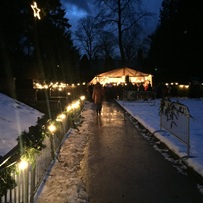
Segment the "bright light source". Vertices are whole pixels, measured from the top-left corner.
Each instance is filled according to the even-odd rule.
[[[41,19],[40,16],[40,14],[39,14],[41,10],[37,7],[37,3],[35,1],[32,6],[31,4],[31,8],[33,9],[34,13],[34,17],[38,17],[36,18]]]
[[[18,165],[19,170],[23,170],[27,168],[28,168],[28,162],[24,160],[21,160],[21,161]]]
[[[64,114],[60,114],[59,117],[58,115],[56,120],[61,122],[62,121],[66,118],[66,115]]]
[[[85,100],[85,96],[80,96],[80,98],[82,101]]]
[[[73,104],[71,105],[73,109],[79,108],[80,104],[80,101],[76,101],[75,103],[71,103]]]
[[[72,110],[72,108],[73,107],[69,106],[67,107],[66,108],[67,112],[68,111]]]
[[[56,126],[52,124],[48,126],[49,131],[52,133],[56,131]]]

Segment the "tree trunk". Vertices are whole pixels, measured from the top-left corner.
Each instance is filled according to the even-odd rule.
[[[125,55],[123,46],[122,35],[122,31],[121,26],[122,28],[121,21],[121,9],[120,0],[118,2],[118,32],[119,46],[121,58],[122,65],[125,65]]]

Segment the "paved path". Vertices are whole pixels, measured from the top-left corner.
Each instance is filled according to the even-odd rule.
[[[184,175],[178,171],[170,161],[166,160],[160,152],[154,149],[154,145],[141,135],[141,132],[136,129],[125,115],[122,110],[117,104],[105,102],[103,106],[103,110],[101,115],[97,117],[96,112],[92,111],[92,116],[95,118],[93,122],[89,124],[89,128],[93,135],[90,136],[87,147],[83,163],[83,170],[82,175],[85,186],[89,195],[89,202],[92,203],[193,203],[203,203],[203,196],[198,190],[197,185],[199,180],[193,175],[188,173]]]

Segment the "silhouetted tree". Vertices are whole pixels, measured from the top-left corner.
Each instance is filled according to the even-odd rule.
[[[97,55],[105,60],[110,57],[113,57],[115,54],[116,43],[116,39],[113,33],[112,33],[108,31],[101,31],[98,36],[98,50]]]
[[[85,53],[90,61],[93,60],[97,53],[98,49],[98,35],[100,31],[100,27],[99,27],[95,17],[91,16],[87,16],[87,17],[81,19],[78,24],[76,31],[75,30],[76,39],[79,43],[81,47],[81,48]]]
[[[139,29],[135,28],[134,29],[126,30],[127,31],[123,33],[123,46],[126,58],[126,65],[131,67],[134,66],[138,65],[137,59],[138,61],[137,54],[137,53],[140,48],[142,44],[142,42],[140,38],[140,33]],[[141,28],[140,29],[141,31]]]
[[[76,74],[77,61],[79,61],[79,53],[71,40],[70,25],[67,18],[65,18],[65,10],[62,8],[59,0],[46,1],[40,0],[37,2],[38,6],[41,10],[40,14],[41,18],[40,20],[34,17],[31,5],[34,2],[30,0],[27,1],[23,0],[8,0],[1,2],[0,13],[1,20],[0,25],[0,76],[3,75],[7,77],[14,77],[12,76],[23,78],[27,77],[29,78],[54,80],[63,79],[63,80],[72,79]]]
[[[100,25],[104,26],[112,31],[116,31],[116,35],[118,38],[118,44],[120,52],[122,63],[124,66],[126,62],[126,55],[124,47],[124,33],[129,30],[138,28],[139,21],[145,17],[151,15],[151,13],[144,11],[143,10],[141,6],[141,1],[139,0],[116,0],[118,1],[112,0],[107,1],[105,0],[96,0],[95,3],[98,6],[99,10],[98,18],[100,22]]]
[[[151,42],[150,49],[148,55],[148,62],[152,70],[157,70],[153,73],[165,81],[188,81],[189,77],[196,76],[203,79],[202,70],[199,68],[203,66],[202,56],[203,48],[203,40],[202,38],[203,32],[202,28],[203,24],[202,17],[203,19],[203,11],[202,13],[203,2],[200,0],[193,1],[191,0],[163,0],[162,7],[160,13],[160,22],[157,28],[151,37]]]
[[[83,81],[89,82],[92,78],[95,75],[91,73],[91,65],[89,60],[86,54],[84,54],[81,59],[80,62],[79,66],[80,72],[80,80]]]

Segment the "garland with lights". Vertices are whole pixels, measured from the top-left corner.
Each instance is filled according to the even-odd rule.
[[[17,139],[18,143],[16,147],[15,147],[6,155],[0,161],[0,198],[4,196],[8,190],[14,189],[17,185],[14,178],[12,174],[14,174],[18,171],[17,164],[20,160],[24,160],[30,163],[35,168],[35,155],[40,153],[42,149],[47,148],[43,143],[46,136],[50,137],[52,158],[55,159],[55,150],[53,144],[53,134],[59,136],[58,134],[61,134],[62,125],[62,121],[63,117],[67,116],[69,122],[71,127],[78,129],[77,126],[79,124],[77,121],[79,118],[80,113],[83,107],[84,103],[79,103],[77,102],[67,109],[67,112],[64,113],[56,118],[56,120],[51,120],[44,116],[42,118],[38,118],[37,125],[29,127],[29,132],[23,131]],[[59,137],[62,141],[63,137]],[[76,106],[81,107],[76,109]],[[56,131],[56,130],[60,132],[58,133]]]
[[[0,197],[1,197],[6,194],[6,192],[10,189],[12,189],[16,187],[17,185],[15,181],[11,175],[14,170],[15,170],[14,167],[7,167],[9,168],[4,168],[0,170]]]
[[[47,120],[45,116],[39,119],[38,117],[37,125],[36,126],[32,126],[30,127],[28,132],[24,131],[21,134],[17,139],[18,143],[16,147],[9,153],[3,158],[5,159],[0,165],[0,197],[2,197],[7,191],[12,189],[16,187],[17,185],[12,175],[12,174],[16,172],[17,170],[16,164],[21,160],[26,160],[32,164],[34,167],[35,159],[35,154],[40,152],[41,150],[42,149],[46,147],[43,143],[43,141],[46,135],[45,129],[44,127]]]

